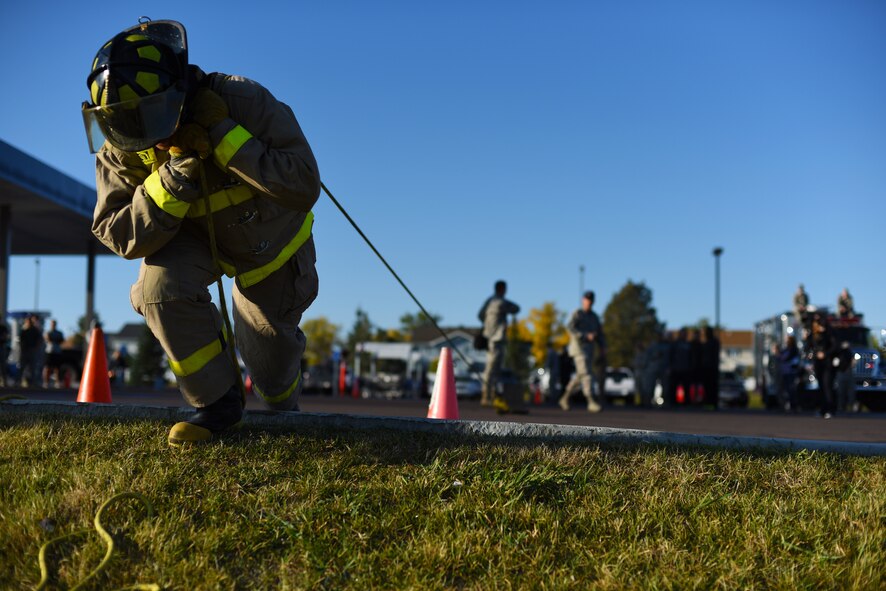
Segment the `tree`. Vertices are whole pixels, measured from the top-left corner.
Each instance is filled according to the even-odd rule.
[[[358,307],[355,313],[355,319],[350,332],[347,337],[347,346],[349,351],[354,351],[357,344],[362,342],[371,341],[373,336],[373,325],[369,317],[367,312]]]
[[[548,348],[552,347],[557,351],[568,343],[568,334],[563,323],[564,314],[557,310],[553,302],[545,302],[541,308],[530,308],[526,321],[531,345],[531,351],[537,367],[543,367],[547,361]]]
[[[421,311],[415,314],[409,313],[403,314],[400,318],[400,331],[406,338],[406,340],[410,339],[414,330],[422,326],[435,322],[439,325],[443,318],[438,314],[433,313],[429,316]]]
[[[656,310],[652,305],[652,291],[642,283],[633,283],[630,279],[623,288],[612,297],[603,314],[603,328],[607,345],[607,363],[612,366],[633,366],[633,360],[638,347],[645,347],[655,341],[663,326],[658,320]]]
[[[301,325],[302,330],[305,334],[307,341],[304,359],[308,366],[314,366],[323,363],[331,357],[333,348],[339,332],[339,326],[332,323],[324,316],[304,321]]]
[[[130,384],[136,386],[153,385],[157,378],[163,376],[165,371],[164,362],[165,354],[159,342],[154,336],[147,324],[143,324],[143,330],[138,343],[138,350],[133,360],[130,375]]]

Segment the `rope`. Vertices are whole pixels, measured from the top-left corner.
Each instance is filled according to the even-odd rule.
[[[382,255],[327,187],[321,181],[321,187],[339,210],[367,244],[434,327],[465,364],[469,372],[483,382],[483,378],[479,374],[471,369],[471,363],[446,333],[442,329],[437,322]],[[221,273],[212,212],[204,168],[201,160],[200,165],[200,182],[207,213],[207,221],[211,252],[216,269],[220,273],[217,281],[222,317],[229,335],[234,335],[229,318],[221,277]],[[228,347],[236,372],[242,398],[245,406],[246,392],[235,351],[233,347]]]
[[[93,523],[96,531],[105,543],[106,549],[105,555],[97,567],[70,590],[75,591],[82,588],[108,565],[116,549],[114,540],[108,531],[103,527],[101,520],[106,510],[113,502],[125,498],[132,498],[138,500],[147,508],[147,518],[153,517],[153,507],[149,500],[141,494],[133,492],[123,492],[109,498],[101,505],[95,515]],[[42,577],[34,591],[39,591],[45,588],[49,580],[49,572],[46,562],[47,551],[50,546],[66,539],[87,534],[92,530],[84,529],[55,538],[45,543],[39,548],[38,561]],[[131,590],[136,591],[160,591],[160,586],[156,584],[135,584],[124,588],[119,591]]]
[[[219,261],[218,249],[214,227],[213,215],[203,161],[200,160],[199,167],[201,188],[207,214],[206,214],[211,253],[215,269],[218,274],[217,284],[220,303],[221,313],[230,343],[227,346],[237,378],[237,382],[241,395],[241,400],[244,408],[246,404],[246,389],[240,369],[234,345],[234,334],[227,308],[226,299],[221,277],[223,273]]]
[[[425,315],[435,328],[466,365],[471,374],[483,381],[482,377],[471,369],[471,364],[445,332],[441,328],[433,317],[426,309],[364,233],[326,186],[321,181],[321,187],[327,195],[352,226],[354,228],[414,302]]]

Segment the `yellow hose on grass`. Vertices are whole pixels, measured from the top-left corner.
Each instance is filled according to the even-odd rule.
[[[115,550],[115,544],[113,538],[103,526],[101,522],[102,517],[107,508],[114,502],[124,498],[133,498],[139,501],[147,508],[147,518],[153,517],[153,507],[149,500],[141,494],[133,492],[123,492],[109,498],[101,505],[96,513],[93,524],[96,530],[105,543],[106,547],[105,555],[97,567],[71,589],[71,591],[81,589],[92,579],[108,565]],[[37,591],[44,589],[49,580],[49,572],[46,562],[47,551],[50,546],[66,539],[86,534],[93,530],[86,529],[63,535],[53,539],[43,544],[40,548],[38,558],[41,575],[41,579],[35,589]],[[120,591],[130,590],[135,591],[160,591],[160,586],[156,584],[135,584],[121,589]]]

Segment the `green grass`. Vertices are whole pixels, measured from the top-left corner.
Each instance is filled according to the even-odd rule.
[[[886,460],[808,453],[776,455],[655,447],[611,447],[510,442],[387,432],[268,431],[245,430],[218,443],[197,448],[169,449],[165,441],[168,425],[156,423],[43,419],[15,420],[0,413],[0,588],[31,589],[38,582],[37,551],[47,539],[90,526],[96,509],[116,492],[137,491],[152,500],[157,514],[149,520],[139,504],[125,501],[110,509],[106,521],[119,547],[110,565],[88,589],[112,589],[135,583],[158,583],[165,589],[803,589],[883,589],[886,555]],[[94,534],[51,549],[54,588],[70,588],[98,563],[105,549]]]

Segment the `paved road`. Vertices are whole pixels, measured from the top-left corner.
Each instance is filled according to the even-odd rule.
[[[886,443],[886,414],[865,413],[840,416],[825,420],[810,413],[790,415],[759,410],[721,410],[717,412],[693,409],[644,409],[610,405],[603,413],[589,414],[576,404],[568,413],[555,406],[531,406],[528,414],[499,415],[494,410],[481,407],[477,401],[459,400],[459,407],[461,419],[611,427],[694,434],[725,435],[858,442]],[[406,417],[427,417],[428,400],[389,400],[307,395],[301,399],[301,410],[307,412]],[[112,396],[114,403],[167,406],[184,406],[183,402],[176,390],[154,391],[150,392],[114,389]],[[36,400],[76,401],[77,392],[71,390],[28,391],[1,389],[0,394],[20,394]],[[248,408],[263,408],[260,401],[250,397]]]

